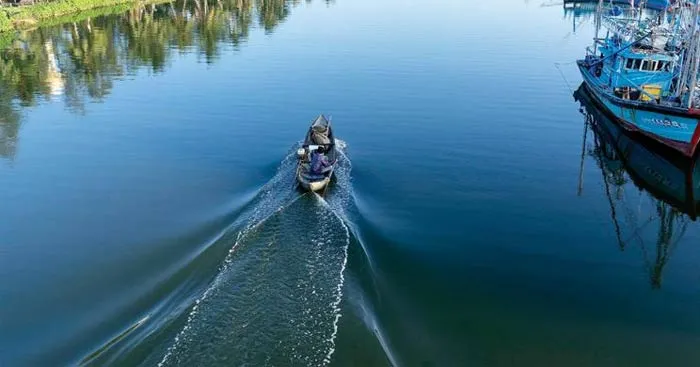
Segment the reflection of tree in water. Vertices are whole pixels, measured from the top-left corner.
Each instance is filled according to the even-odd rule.
[[[34,106],[38,99],[49,99],[53,96],[61,95],[67,107],[72,111],[83,112],[88,101],[100,101],[110,94],[114,79],[146,67],[156,73],[163,71],[174,52],[197,52],[203,55],[207,63],[212,63],[219,57],[221,44],[229,43],[236,49],[248,36],[250,27],[257,25],[269,32],[287,18],[291,6],[298,4],[300,0],[179,0],[167,4],[140,6],[122,15],[111,15],[72,22],[61,26],[47,27],[21,33],[11,46],[0,52],[0,155],[12,157],[18,133],[20,120],[19,106]]]
[[[33,105],[38,95],[47,95],[51,92],[49,86],[45,83],[49,78],[49,57],[46,45],[51,43],[51,32],[46,30],[38,30],[34,32],[26,32],[21,35],[21,40],[14,43],[11,47],[4,50],[0,53],[0,74],[3,88],[12,91],[23,106]]]
[[[20,115],[13,101],[14,96],[5,89],[0,89],[0,157],[13,158],[15,153],[20,124]]]
[[[88,19],[79,23],[73,23],[64,27],[64,35],[59,41],[65,57],[61,61],[63,68],[62,75],[65,81],[65,100],[68,107],[77,111],[84,111],[85,100],[86,96],[99,101],[108,95],[112,87],[112,80],[114,76],[121,75],[123,71],[119,58],[119,51],[114,41],[118,33],[109,23],[109,18],[99,18],[94,20]]]
[[[173,26],[162,9],[154,6],[135,8],[125,14],[121,19],[111,18],[108,19],[113,22],[112,26],[119,31],[124,39],[126,50],[125,54],[126,58],[126,62],[130,69],[135,70],[142,66],[148,66],[155,71],[161,71],[164,69],[168,55],[168,51],[167,47],[171,38]]]
[[[20,118],[19,106],[30,106],[35,104],[37,95],[49,95],[51,91],[50,85],[44,82],[53,80],[52,66],[55,65],[46,51],[53,51],[50,33],[43,30],[39,30],[35,32],[27,33],[22,35],[26,41],[14,45],[10,48],[0,51],[0,156],[8,158],[14,157],[19,132]]]
[[[256,0],[256,4],[259,10],[258,14],[260,23],[267,32],[271,31],[278,25],[280,21],[286,18],[289,12],[288,2],[281,0],[273,0],[269,1],[261,0]]]

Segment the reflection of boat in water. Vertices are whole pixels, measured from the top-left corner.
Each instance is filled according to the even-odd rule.
[[[571,19],[573,27],[571,32],[576,33],[577,29],[580,25],[593,19],[597,9],[597,4],[589,3],[583,3],[575,2],[577,3],[564,2],[563,7],[565,19]],[[562,3],[557,4],[551,4],[554,5],[558,5]]]
[[[337,162],[337,150],[333,133],[330,121],[325,116],[320,115],[311,125],[307,133],[302,147],[298,152],[299,161],[297,171],[297,180],[302,188],[316,192],[325,189],[332,177],[335,166]]]
[[[582,24],[586,22],[595,20],[599,5],[599,1],[565,1],[563,4],[563,10],[565,19],[571,19],[573,26],[572,33],[576,33],[578,27]],[[647,18],[652,18],[658,16],[660,11],[669,8],[663,3],[650,3],[645,6],[642,4],[635,4],[636,8],[630,8],[628,0],[617,0],[612,2],[612,7],[609,0],[603,1],[610,10],[615,9],[623,13],[628,13],[629,16],[638,15]],[[549,6],[562,5],[562,2],[551,4],[543,4],[543,6]]]
[[[624,250],[632,243],[639,244],[649,272],[652,287],[660,288],[663,269],[673,249],[683,236],[689,222],[696,220],[700,195],[700,170],[695,159],[687,158],[649,138],[637,135],[632,135],[610,119],[607,115],[597,108],[586,87],[582,85],[573,95],[581,104],[586,124],[585,128],[583,153],[593,158],[603,174],[603,182],[619,247]],[[652,237],[657,243],[654,251],[648,251],[644,239]],[[593,134],[593,142],[586,148],[586,138],[589,127]],[[629,190],[632,183],[638,190]],[[655,259],[650,260],[651,253]]]
[[[633,5],[637,7],[644,7],[649,9],[660,10],[664,10],[668,8],[674,1],[670,0],[632,0],[634,1]],[[565,8],[568,7],[584,6],[594,4],[592,5],[597,5],[599,2],[599,0],[564,0],[564,4]],[[609,3],[623,5],[630,5],[631,0],[604,0],[605,3]]]

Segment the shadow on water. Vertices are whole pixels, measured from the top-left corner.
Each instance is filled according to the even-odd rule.
[[[581,104],[581,111],[584,116],[584,133],[581,162],[582,171],[585,157],[593,160],[601,172],[604,189],[610,208],[610,215],[620,251],[635,249],[640,252],[644,260],[644,265],[649,274],[650,286],[655,289],[661,288],[664,269],[677,245],[683,237],[690,222],[696,220],[700,195],[700,175],[698,171],[697,157],[689,160],[649,139],[625,131],[594,104],[583,84],[573,95]],[[655,244],[644,241],[650,238],[656,238]],[[579,196],[583,188],[583,182],[579,182]]]

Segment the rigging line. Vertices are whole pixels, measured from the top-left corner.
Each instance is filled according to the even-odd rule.
[[[559,63],[554,63],[555,66],[559,72],[562,78],[566,84],[571,93],[574,93],[574,91],[567,79],[562,70]]]
[[[653,222],[655,218],[650,218],[645,222],[641,225],[636,228],[634,232],[627,237],[623,242],[625,243],[629,243],[630,242],[635,238],[639,239],[642,243],[643,241],[640,234],[649,224]]]

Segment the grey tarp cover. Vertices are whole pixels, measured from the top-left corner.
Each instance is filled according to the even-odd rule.
[[[312,125],[312,135],[311,137],[314,143],[321,145],[326,145],[331,143],[329,136],[329,121],[322,115],[316,119]]]

